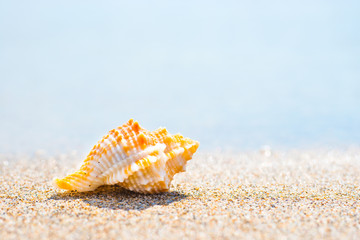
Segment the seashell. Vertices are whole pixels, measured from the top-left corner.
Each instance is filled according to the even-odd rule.
[[[82,164],[79,170],[61,179],[55,178],[54,183],[58,188],[68,190],[76,190],[80,192],[91,191],[102,185],[110,185],[117,184],[127,189],[138,192],[145,193],[155,193],[168,191],[172,180],[175,174],[184,171],[187,161],[191,159],[199,146],[199,142],[186,138],[179,134],[173,135],[169,134],[165,128],[160,128],[151,132],[141,127],[137,122],[130,119],[127,123],[117,128],[112,130],[97,143],[92,149]]]

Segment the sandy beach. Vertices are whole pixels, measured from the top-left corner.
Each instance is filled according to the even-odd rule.
[[[4,154],[0,155],[0,239],[360,239],[360,148],[350,148],[346,150],[303,150],[279,151],[266,149],[261,151],[247,152],[198,152],[188,164],[186,173],[177,174],[172,184],[171,191],[167,193],[151,195],[138,194],[113,186],[102,187],[94,192],[86,193],[66,192],[55,189],[51,183],[52,178],[62,176],[74,169],[82,160],[83,154],[74,153],[51,156],[40,152],[33,155],[16,155]]]

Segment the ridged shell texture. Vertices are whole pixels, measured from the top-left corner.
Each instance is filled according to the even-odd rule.
[[[199,146],[199,142],[184,137],[179,134],[173,135],[169,134],[165,128],[160,128],[152,132],[140,127],[138,123],[130,119],[127,123],[117,128],[112,130],[95,145],[84,161],[79,170],[61,179],[55,178],[54,183],[58,188],[68,190],[76,190],[80,192],[91,191],[102,185],[109,185],[118,184],[123,187],[130,190],[143,193],[155,193],[169,191],[171,181],[176,173],[185,171],[185,166]]]

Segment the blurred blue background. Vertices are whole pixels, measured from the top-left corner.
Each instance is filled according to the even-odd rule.
[[[23,152],[44,149],[48,151],[87,150],[109,130],[122,124],[130,118],[136,118],[143,127],[150,129],[165,126],[173,133],[180,132],[186,136],[199,140],[203,150],[219,148],[252,149],[266,144],[285,148],[317,146],[340,146],[360,143],[360,1],[285,1],[70,1],[4,1],[0,2],[0,152]]]

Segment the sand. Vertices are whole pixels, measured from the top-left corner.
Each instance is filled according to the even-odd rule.
[[[65,192],[55,189],[50,182],[54,176],[62,176],[74,169],[81,161],[82,156],[75,153],[52,156],[40,153],[33,155],[16,155],[4,154],[0,155],[0,239],[360,239],[360,148],[350,148],[346,150],[308,150],[276,151],[268,149],[252,152],[202,152],[195,154],[194,159],[190,161],[186,172],[176,175],[169,193],[150,195],[137,194],[114,186],[101,187],[97,191],[89,193]]]

